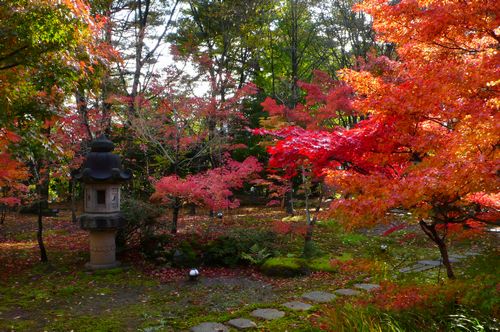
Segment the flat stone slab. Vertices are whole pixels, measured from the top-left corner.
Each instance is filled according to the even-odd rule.
[[[337,289],[339,290],[335,290],[335,293],[340,295],[347,296],[355,296],[359,294],[360,294],[360,292],[356,290],[352,289]]]
[[[458,260],[463,259],[467,258],[466,257],[465,255],[455,254],[449,254],[449,258],[453,258]]]
[[[303,294],[302,297],[305,299],[316,302],[323,303],[329,302],[336,298],[335,294],[330,293],[321,291],[314,291]]]
[[[258,326],[254,322],[248,319],[242,318],[238,318],[236,319],[232,319],[226,323],[236,328],[237,329],[250,329],[255,328]]]
[[[380,287],[380,285],[376,284],[362,283],[358,283],[353,285],[356,288],[361,289],[366,291],[370,291],[381,288]]]
[[[425,265],[438,266],[442,265],[441,261],[439,260],[422,260],[417,262],[420,264]]]
[[[257,309],[251,312],[251,316],[267,320],[273,320],[281,318],[285,316],[285,312],[275,309]]]
[[[205,322],[191,328],[190,331],[193,332],[228,332],[230,331],[228,327],[220,323],[212,322]]]
[[[417,268],[412,270],[411,272],[421,272],[426,271],[432,269],[433,269],[437,266],[429,265],[424,265],[422,266],[421,266]]]
[[[305,311],[310,309],[311,307],[312,309],[312,305],[298,301],[290,301],[292,302],[287,302],[283,304],[282,305],[292,310],[301,311]]]
[[[410,267],[407,267],[399,269],[399,272],[404,273],[409,273],[413,271],[416,267],[414,266]]]

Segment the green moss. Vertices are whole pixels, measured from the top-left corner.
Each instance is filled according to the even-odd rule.
[[[98,316],[89,316],[86,315],[73,318],[64,317],[59,320],[51,322],[49,325],[45,327],[46,330],[55,331],[72,331],[70,330],[85,332],[104,332],[121,331],[125,330],[127,326],[126,322],[120,321],[114,317]]]
[[[345,252],[344,254],[343,252],[340,256],[334,257],[337,259],[343,262],[348,261],[352,259],[353,259],[353,255],[351,253]]]
[[[311,271],[336,272],[337,272],[337,268],[333,267],[330,262],[331,262],[331,258],[327,256],[326,257],[322,257],[311,260],[307,262],[308,266]]]
[[[366,236],[361,234],[355,233],[343,233],[345,234],[341,234],[340,238],[341,242],[345,245],[354,246],[362,245],[363,243],[367,243],[370,239]]]
[[[0,319],[0,331],[35,331],[36,329],[37,322],[33,320],[15,320],[5,321]]]
[[[271,276],[284,277],[292,277],[307,274],[309,270],[307,264],[305,260],[300,258],[280,257],[274,257],[276,258],[271,258],[265,261],[261,268],[262,272],[267,275]]]

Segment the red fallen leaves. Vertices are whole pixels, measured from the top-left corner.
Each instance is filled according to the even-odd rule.
[[[288,234],[304,236],[306,234],[307,230],[307,225],[301,222],[292,222],[278,221],[274,221],[272,224],[272,228],[275,233],[282,235],[288,235]]]
[[[409,309],[417,307],[423,307],[427,305],[427,301],[436,293],[437,287],[432,285],[418,286],[412,285],[404,286],[388,283],[383,283],[380,288],[373,292],[374,296],[357,300],[357,304],[366,305],[371,304],[386,310],[394,310],[396,311]]]
[[[354,273],[370,273],[375,271],[378,267],[376,263],[372,260],[361,258],[356,258],[358,259],[353,259],[345,261],[334,259],[331,260],[330,263],[332,267],[336,267],[342,272],[351,274]]]
[[[39,249],[36,240],[36,216],[32,215],[8,215],[3,228],[2,233],[13,234],[17,237],[12,238],[5,235],[0,239],[0,279],[5,279],[19,274],[29,269],[34,265],[39,262]],[[49,257],[50,262],[52,252],[64,253],[70,255],[75,252],[82,252],[88,250],[88,233],[80,229],[78,224],[71,224],[69,215],[57,220],[50,217],[44,217],[44,224],[45,230],[44,237],[44,241]]]

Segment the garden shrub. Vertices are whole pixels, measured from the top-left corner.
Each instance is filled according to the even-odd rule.
[[[254,244],[249,250],[249,252],[244,252],[241,254],[241,258],[246,261],[253,265],[260,265],[268,258],[272,255],[267,248],[261,248],[258,244]]]
[[[198,266],[200,262],[200,258],[199,254],[195,249],[191,243],[187,241],[183,241],[177,248],[173,249],[171,253],[171,257],[172,265],[176,267],[193,267]]]
[[[204,257],[203,261],[208,265],[212,265],[233,266],[237,265],[240,260],[240,255],[243,250],[243,246],[239,243],[233,238],[228,236],[224,236],[217,239],[209,243],[204,253]]]
[[[236,229],[231,231],[226,235],[220,237],[210,242],[205,248],[203,256],[203,262],[208,265],[234,266],[239,264],[248,259],[248,255],[251,254],[252,250],[258,248],[264,256],[267,252],[270,256],[273,252],[276,238],[276,233],[267,230],[245,229]]]
[[[139,234],[141,244],[149,242],[149,239],[155,240],[153,233],[157,218],[162,214],[162,210],[158,208],[158,207],[147,202],[131,198],[122,199],[121,210],[122,214],[125,220],[125,226],[118,231],[116,242],[118,248],[124,248],[129,241],[130,241],[134,234]]]
[[[141,240],[141,249],[144,254],[147,258],[156,260],[159,262],[164,262],[166,254],[164,247],[171,242],[173,237],[169,234],[160,234],[158,235],[151,235],[147,237],[143,237]]]
[[[261,267],[261,271],[265,274],[269,276],[280,277],[293,277],[308,274],[309,270],[306,260],[301,258],[285,257],[276,257],[267,259]]]

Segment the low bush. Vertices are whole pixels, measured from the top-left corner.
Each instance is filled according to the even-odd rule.
[[[257,247],[262,255],[271,255],[274,251],[274,245],[276,241],[276,233],[266,230],[244,229],[236,229],[231,231],[226,235],[220,237],[212,241],[204,248],[203,261],[206,265],[225,266],[234,266],[239,264],[248,259],[249,256]]]
[[[147,242],[148,239],[154,240],[153,237],[154,230],[158,217],[162,214],[162,210],[156,206],[144,201],[131,198],[122,199],[121,210],[122,214],[125,220],[125,224],[123,228],[118,231],[116,242],[118,248],[124,248],[130,241],[135,234],[138,234],[141,244]]]
[[[171,242],[173,237],[169,234],[161,234],[157,235],[151,235],[147,237],[143,237],[141,240],[141,250],[146,257],[150,259],[156,260],[161,263],[165,261],[167,253],[164,248]]]
[[[170,260],[173,266],[178,267],[195,267],[199,265],[201,259],[200,252],[195,249],[191,243],[187,241],[183,241],[177,248],[173,249],[170,253]]]

